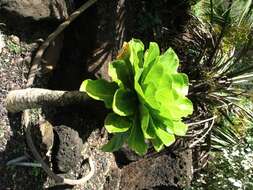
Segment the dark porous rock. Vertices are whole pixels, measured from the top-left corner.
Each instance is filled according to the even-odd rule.
[[[186,150],[179,153],[173,153],[160,155],[157,157],[153,157],[145,159],[140,160],[132,163],[124,167],[121,171],[121,177],[120,190],[128,190],[151,189],[181,189],[189,186],[192,178],[192,173],[191,169],[192,163],[192,154],[191,150]]]
[[[83,147],[83,143],[81,138],[79,136],[78,132],[74,130],[69,127],[62,125],[58,126],[55,126],[54,129],[55,133],[55,137],[54,141],[55,141],[52,154],[52,161],[55,168],[59,172],[63,172],[65,173],[72,169],[74,169],[78,164],[82,158],[81,152]]]
[[[63,20],[67,18],[70,10],[71,8],[71,0],[65,0],[67,1],[61,0],[0,0],[0,12],[4,14],[0,16],[2,16],[7,17],[11,15],[14,16],[18,16],[22,18],[28,18],[36,21],[44,19],[50,19],[59,20],[57,21]]]

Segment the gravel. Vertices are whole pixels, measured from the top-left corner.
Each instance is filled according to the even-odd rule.
[[[24,88],[26,83],[26,78],[28,74],[32,51],[34,50],[36,44],[28,44],[20,40],[19,37],[8,33],[8,35],[2,30],[0,25],[0,177],[0,189],[30,189],[33,187],[40,190],[43,184],[39,181],[45,176],[40,168],[26,168],[22,167],[6,166],[7,161],[23,155],[25,151],[25,142],[22,129],[20,123],[20,114],[8,114],[5,108],[5,100],[7,93],[11,90]],[[35,180],[29,180],[33,178]],[[33,177],[36,176],[37,178]]]

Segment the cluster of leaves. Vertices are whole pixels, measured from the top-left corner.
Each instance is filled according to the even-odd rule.
[[[202,143],[203,149],[208,147],[209,154],[213,157],[209,161],[207,167],[198,173],[199,178],[193,182],[193,187],[190,189],[252,189],[252,174],[253,168],[248,166],[252,165],[252,130],[253,114],[252,110],[253,106],[252,101],[253,74],[252,49],[252,35],[253,17],[252,10],[252,0],[201,0],[194,9],[198,19],[205,24],[199,32],[202,39],[194,44],[205,44],[199,48],[193,49],[199,56],[194,64],[196,71],[205,71],[203,75],[190,75],[198,77],[190,79],[195,82],[191,91],[193,94],[191,99],[195,101],[196,109],[196,113],[199,113],[199,107],[204,108],[203,111],[216,116],[216,121],[210,135],[206,137],[205,142]]]
[[[244,43],[247,39],[248,35],[251,31],[253,24],[252,4],[252,0],[202,0],[197,3],[193,8],[194,14],[206,23],[211,24],[213,30],[218,33],[222,31],[222,35],[224,36],[223,45],[226,46],[234,46],[238,44],[240,45]]]
[[[112,82],[108,82],[102,79],[94,80],[85,80],[81,85],[80,90],[85,92],[94,99],[104,101],[106,107],[114,111],[108,114],[105,120],[105,127],[109,133],[115,134],[110,141],[103,148],[104,151],[116,151],[126,142],[130,148],[140,155],[144,155],[147,151],[148,147],[148,142],[151,142],[156,151],[160,151],[164,146],[170,146],[175,140],[175,135],[180,136],[184,136],[187,130],[187,125],[182,122],[182,118],[192,114],[193,110],[193,106],[191,101],[186,96],[188,92],[188,78],[186,74],[178,73],[179,60],[175,52],[170,47],[165,53],[160,55],[159,47],[156,43],[151,42],[148,49],[144,52],[144,44],[139,40],[133,38],[130,42],[125,43],[121,51],[116,60],[109,64],[109,72]]]
[[[192,100],[196,102],[196,108],[200,107],[211,115],[216,115],[218,118],[212,133],[213,142],[224,142],[219,144],[228,145],[239,140],[242,132],[245,121],[253,121],[253,113],[249,107],[253,101],[248,101],[244,103],[246,99],[252,100],[253,72],[253,64],[250,49],[252,49],[252,38],[251,34],[253,23],[252,4],[252,0],[201,0],[194,7],[194,12],[199,20],[204,24],[194,33],[193,31],[193,36],[200,36],[195,39],[193,49],[197,56],[194,66],[187,72],[192,76],[193,87],[191,90],[193,94]],[[228,124],[222,124],[221,120],[226,120]],[[239,125],[236,124],[240,121],[240,129],[236,129]]]

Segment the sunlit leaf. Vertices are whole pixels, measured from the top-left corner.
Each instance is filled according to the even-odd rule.
[[[110,133],[120,133],[128,131],[132,124],[132,123],[128,118],[117,115],[113,113],[109,113],[111,114],[108,114],[105,120],[105,126],[106,130]]]
[[[119,150],[122,146],[128,137],[128,133],[116,133],[109,142],[102,147],[102,150],[106,152],[113,152]]]
[[[116,92],[113,99],[113,105],[112,107],[114,112],[119,115],[122,116],[126,116],[133,115],[136,109],[136,98],[133,92],[128,90],[126,90],[119,88]]]
[[[165,146],[169,146],[175,142],[175,136],[173,134],[169,134],[168,132],[163,129],[164,128],[166,128],[166,126],[165,126],[159,121],[151,119],[150,122],[150,124],[154,127],[155,131],[156,134],[158,138],[162,141]]]
[[[122,60],[116,60],[109,64],[109,68],[108,70],[109,74],[114,82],[118,83],[118,85],[124,85],[121,87],[131,87],[131,82],[132,82],[130,70],[131,69],[131,65],[128,65],[127,62],[126,62]]]
[[[157,137],[153,139],[151,139],[151,141],[154,147],[157,152],[161,151],[164,147],[164,145],[162,141]]]
[[[113,97],[118,87],[116,83],[114,83],[108,82],[102,79],[97,80],[93,80],[89,79],[84,81],[83,82],[81,85],[80,90],[85,92],[91,97],[97,100],[99,100],[104,101],[105,105],[107,108],[111,108],[112,107]]]
[[[135,119],[133,123],[133,126],[130,135],[128,139],[128,143],[129,147],[137,153],[137,154],[142,155],[146,154],[147,150],[147,144],[145,143],[144,136],[142,132],[141,127],[140,127],[137,119]]]
[[[173,122],[173,131],[175,135],[180,136],[184,136],[186,133],[188,129],[188,126],[182,122],[180,121],[176,121],[178,122]]]

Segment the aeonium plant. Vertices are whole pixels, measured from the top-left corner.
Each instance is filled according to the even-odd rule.
[[[155,42],[151,42],[148,49],[144,52],[144,44],[139,40],[133,38],[130,42],[125,43],[121,51],[116,60],[109,64],[109,73],[112,83],[102,79],[94,80],[87,79],[81,84],[80,91],[84,91],[91,97],[97,100],[104,101],[106,108],[112,109],[112,113],[108,114],[105,120],[105,127],[108,132],[113,134],[111,140],[101,148],[105,151],[117,151],[125,143],[139,155],[143,155],[147,152],[148,144],[152,144],[156,151],[160,151],[164,146],[170,146],[175,140],[175,136],[182,136],[186,134],[187,129],[187,125],[182,122],[182,118],[192,114],[193,110],[192,102],[186,97],[189,84],[187,75],[182,73],[178,73],[179,60],[175,52],[170,48],[164,53],[160,55],[160,51],[158,46]]]

